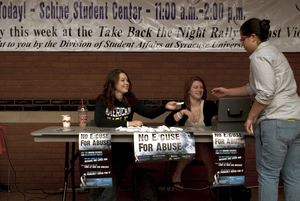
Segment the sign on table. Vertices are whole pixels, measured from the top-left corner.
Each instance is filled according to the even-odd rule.
[[[163,133],[136,132],[134,135],[134,143],[135,161],[138,162],[159,161],[184,160],[189,160],[194,159],[195,155],[195,141],[193,132],[185,132]]]
[[[111,133],[79,133],[79,148],[80,182],[80,188],[95,188],[99,187],[104,188],[112,188],[112,174],[111,151]]]
[[[213,133],[214,160],[215,162],[214,171],[215,173],[214,177],[215,181],[214,182],[214,186],[223,186],[240,185],[244,185],[245,175],[244,171],[245,167],[244,165],[245,163],[245,142],[243,133]]]

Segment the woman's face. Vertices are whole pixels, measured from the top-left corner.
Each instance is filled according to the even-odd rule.
[[[253,34],[246,36],[247,35],[242,35],[241,31],[240,34],[241,39],[240,40],[245,49],[247,53],[252,54],[258,46],[257,39],[257,37]]]
[[[125,75],[127,74],[121,73],[119,75],[119,80],[115,87],[115,93],[119,93],[124,94],[128,92],[129,86],[130,85],[128,81],[128,77]]]
[[[200,100],[202,98],[204,91],[202,82],[198,81],[194,81],[191,87],[189,92],[190,96],[190,98],[197,100]]]

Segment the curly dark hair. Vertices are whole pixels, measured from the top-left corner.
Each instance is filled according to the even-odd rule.
[[[111,110],[115,108],[115,104],[116,98],[115,93],[116,87],[115,87],[119,80],[119,76],[122,72],[123,73],[127,76],[129,84],[129,88],[127,93],[123,94],[123,96],[122,103],[123,103],[125,107],[129,107],[132,103],[135,98],[135,95],[131,92],[132,88],[131,82],[127,73],[124,71],[120,69],[116,69],[112,71],[107,75],[105,84],[104,84],[102,93],[96,98],[96,101],[101,100],[108,109]]]
[[[192,76],[194,77],[190,77],[185,83],[184,88],[184,101],[188,110],[192,109],[191,108],[190,100],[189,96],[190,98],[189,92],[192,85],[195,81],[200,81],[203,85],[203,91],[204,89],[203,95],[201,99],[206,100],[207,96],[207,89],[203,79],[198,76]]]

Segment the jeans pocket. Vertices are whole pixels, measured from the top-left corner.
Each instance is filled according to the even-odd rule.
[[[277,139],[281,140],[282,141],[287,142],[292,140],[295,139],[298,134],[298,126],[297,128],[298,122],[296,121],[287,121],[277,120],[277,126],[276,133]]]

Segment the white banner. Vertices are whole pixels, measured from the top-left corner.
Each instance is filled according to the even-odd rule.
[[[269,19],[271,22],[270,41],[283,52],[299,52],[300,28],[300,0],[269,0],[265,1],[257,0],[176,0],[172,1],[166,0],[155,1],[151,0],[117,0],[113,1],[95,0],[87,0],[75,1],[71,0],[49,1],[33,0],[27,1],[23,0],[2,0],[0,4],[0,51],[110,51],[185,52],[245,52],[240,42],[239,28],[246,20],[254,17],[262,19]]]

